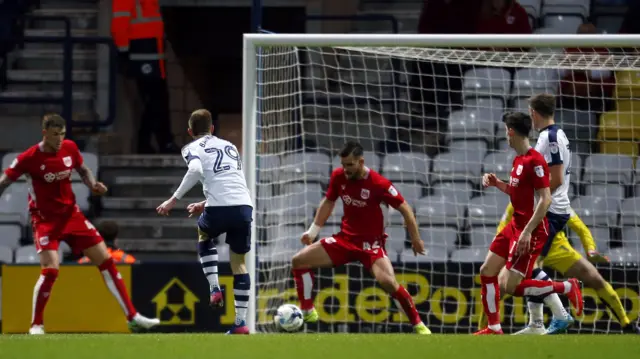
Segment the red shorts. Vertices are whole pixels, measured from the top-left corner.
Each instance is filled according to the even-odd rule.
[[[526,278],[530,278],[532,272],[534,268],[537,259],[541,253],[545,243],[548,238],[548,231],[546,219],[534,232],[531,238],[531,244],[529,253],[518,255],[515,253],[518,240],[522,230],[517,229],[512,219],[501,232],[497,234],[490,246],[489,250],[499,256],[507,259],[506,268],[522,275]]]
[[[53,218],[44,220],[36,214],[32,214],[32,224],[34,236],[34,240],[38,253],[44,250],[58,250],[60,241],[65,241],[71,248],[74,254],[79,254],[83,251],[103,241],[103,239],[94,226],[86,218],[78,208],[72,214],[61,218]]]
[[[341,266],[353,262],[360,262],[367,270],[371,269],[374,262],[379,259],[387,257],[385,247],[387,235],[376,237],[357,237],[348,235],[341,232],[330,237],[324,238],[319,241],[331,259],[334,266]]]

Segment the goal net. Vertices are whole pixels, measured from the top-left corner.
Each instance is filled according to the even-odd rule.
[[[314,46],[273,45],[252,47],[245,62],[245,97],[247,126],[255,128],[256,266],[256,331],[275,331],[272,320],[276,308],[283,303],[298,303],[290,266],[291,257],[302,248],[299,237],[311,223],[317,207],[326,190],[331,171],[341,165],[337,153],[345,141],[355,139],[365,147],[365,164],[392,180],[414,210],[429,254],[413,256],[401,215],[391,209],[387,215],[387,250],[399,281],[410,291],[423,320],[433,332],[468,333],[477,329],[481,308],[479,271],[509,200],[506,195],[481,186],[481,174],[489,171],[508,181],[514,151],[509,148],[501,118],[506,111],[528,112],[528,97],[543,92],[557,95],[556,124],[566,132],[571,147],[570,196],[573,210],[590,230],[592,242],[574,226],[565,230],[568,242],[560,242],[546,271],[554,278],[563,279],[569,243],[583,256],[591,249],[608,256],[612,264],[597,264],[598,270],[619,294],[630,320],[635,321],[639,313],[640,213],[640,176],[635,166],[640,138],[640,58],[632,47],[602,45],[567,49],[542,36],[509,49],[495,41],[481,48],[378,46],[374,41],[354,41],[348,46],[328,46],[329,40]],[[316,270],[314,286],[315,305],[320,315],[320,323],[304,327],[313,332],[410,332],[409,320],[358,263],[341,268]],[[581,333],[614,332],[621,330],[616,316],[594,289],[585,288],[585,314],[572,329]],[[504,331],[513,332],[527,324],[526,299],[509,297],[501,303]],[[339,199],[332,216],[322,229],[320,238],[339,232],[343,205]],[[534,47],[547,42],[550,48]],[[534,145],[538,134],[530,134]]]

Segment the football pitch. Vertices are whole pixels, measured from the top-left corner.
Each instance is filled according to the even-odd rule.
[[[286,334],[239,336],[226,336],[218,334],[146,334],[130,335],[108,334],[54,334],[43,336],[11,335],[0,335],[0,359],[28,359],[32,358],[53,359],[61,358],[120,359],[128,358],[145,359],[217,358],[330,359],[342,358],[359,359],[387,358],[391,359],[454,358],[526,359],[575,358],[586,359],[631,358],[640,356],[640,336],[606,335],[532,336],[494,336],[474,337],[470,335],[443,335],[421,336],[402,334]]]

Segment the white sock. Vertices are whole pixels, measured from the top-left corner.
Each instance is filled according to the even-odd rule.
[[[531,325],[537,322],[542,322],[544,318],[543,315],[543,303],[540,303],[529,301],[528,300],[527,305],[529,312],[530,317],[529,320],[529,324]]]
[[[564,306],[561,300],[557,294],[554,293],[549,295],[544,298],[544,302],[551,310],[553,314],[553,319],[566,319],[569,315]]]
[[[489,329],[494,330],[492,331],[496,331],[496,332],[501,330],[501,325],[499,324],[496,324],[492,325],[488,325]]]

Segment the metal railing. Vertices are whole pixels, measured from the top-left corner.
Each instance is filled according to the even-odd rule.
[[[63,48],[62,91],[62,96],[26,96],[22,97],[16,96],[4,96],[0,91],[0,104],[53,104],[62,106],[61,116],[67,120],[67,130],[70,134],[72,127],[91,127],[96,130],[101,127],[110,126],[115,121],[116,109],[117,50],[110,37],[85,36],[77,37],[72,36],[71,29],[71,22],[68,17],[60,16],[30,15],[23,15],[24,20],[39,20],[58,21],[64,23],[64,36],[20,36],[19,43],[53,43],[62,44]],[[109,48],[109,84],[108,115],[104,121],[77,121],[73,119],[73,47],[80,44],[106,44]]]

